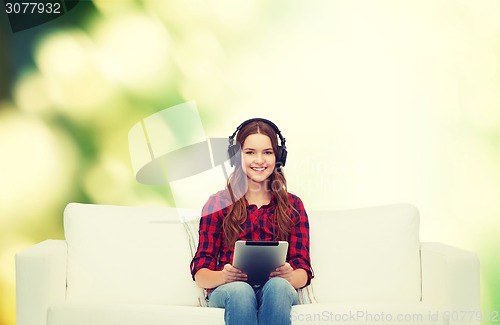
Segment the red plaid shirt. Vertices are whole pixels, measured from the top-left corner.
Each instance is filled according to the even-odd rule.
[[[199,245],[190,266],[193,279],[197,271],[203,268],[218,271],[222,270],[225,264],[232,264],[234,247],[226,247],[222,225],[223,219],[227,213],[231,203],[228,191],[220,191],[210,197],[203,209],[199,227]],[[311,266],[309,248],[309,226],[308,217],[301,199],[288,192],[288,198],[291,204],[295,209],[291,216],[293,224],[288,240],[289,246],[287,261],[293,269],[304,269],[308,275],[307,285],[314,276]],[[242,226],[242,230],[238,237],[239,240],[279,240],[277,229],[272,221],[277,205],[276,198],[272,197],[270,203],[259,208],[255,205],[247,205],[247,217]]]

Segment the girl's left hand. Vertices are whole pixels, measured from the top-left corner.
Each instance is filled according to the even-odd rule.
[[[275,271],[271,272],[270,277],[270,278],[275,277],[280,277],[285,279],[291,282],[294,269],[293,271],[293,269],[287,261],[286,263],[276,269]]]

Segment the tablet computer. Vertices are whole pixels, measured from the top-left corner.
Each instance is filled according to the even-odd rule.
[[[241,270],[248,275],[247,282],[254,286],[259,285],[263,285],[269,278],[270,273],[285,263],[288,249],[288,242],[284,241],[236,241],[233,260],[233,266]]]

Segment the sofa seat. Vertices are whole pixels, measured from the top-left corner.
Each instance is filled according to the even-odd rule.
[[[319,303],[303,305],[298,305],[293,307],[291,315],[292,324],[299,324],[303,325],[310,324],[386,324],[402,325],[417,324],[427,325],[448,324],[443,318],[443,313],[436,305],[419,302],[415,303],[404,303],[390,302],[382,303],[372,302],[370,303]]]
[[[114,304],[92,303],[60,303],[52,305],[49,309],[47,325],[134,325],[143,324],[154,325],[177,324],[191,324],[196,325],[203,324],[224,325],[223,317],[224,313],[223,309],[215,308],[182,306],[147,304]]]
[[[177,324],[219,324],[224,325],[223,317],[224,311],[218,308],[140,304],[64,303],[51,305],[48,312],[48,325],[130,325],[143,324],[154,325]],[[394,303],[361,303],[351,304],[333,303],[329,304],[319,303],[293,306],[291,315],[292,325],[302,325],[324,323],[347,324],[388,324],[401,325],[416,324],[427,325],[448,324],[443,318],[443,312],[438,310],[435,306],[423,303],[408,304]]]

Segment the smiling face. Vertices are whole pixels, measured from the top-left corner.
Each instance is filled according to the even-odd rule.
[[[266,135],[260,133],[256,133],[248,136],[245,140],[242,147],[242,166],[244,171],[247,176],[249,186],[254,185],[262,185],[274,171],[276,159],[270,138]]]

